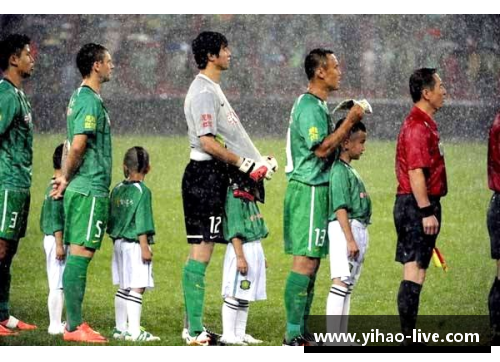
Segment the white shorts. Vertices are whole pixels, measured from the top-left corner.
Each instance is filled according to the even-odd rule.
[[[118,285],[121,289],[138,288],[145,288],[150,289],[154,287],[154,284],[152,272],[152,262],[148,263],[143,263],[140,244],[137,242],[124,241],[123,239],[118,239],[114,241],[114,249],[112,261],[112,268],[113,284]]]
[[[369,239],[368,231],[366,226],[357,220],[350,220],[351,230],[359,250],[359,254],[356,260],[349,260],[347,250],[347,242],[339,222],[335,221],[329,222],[328,229],[328,234],[330,245],[330,250],[329,254],[330,260],[330,267],[331,279],[340,278],[343,283],[350,285],[354,285],[359,278],[367,249],[368,249]]]
[[[229,297],[249,301],[263,300],[267,299],[266,290],[266,277],[265,258],[262,246],[260,240],[256,241],[250,242],[243,244],[243,252],[248,265],[247,275],[243,276],[237,270],[237,261],[235,252],[232,244],[228,244],[226,251],[224,262],[222,289],[222,295],[224,298]]]
[[[49,288],[49,290],[63,289],[62,280],[63,274],[67,259],[69,255],[68,250],[69,250],[67,245],[64,245],[66,255],[65,259],[61,261],[56,259],[56,243],[54,235],[44,235],[44,249],[46,257],[46,265]]]

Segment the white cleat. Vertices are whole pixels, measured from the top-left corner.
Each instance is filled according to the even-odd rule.
[[[66,322],[62,322],[60,325],[56,325],[54,326],[50,325],[48,329],[48,333],[51,335],[61,335],[65,332],[64,331],[66,324]]]
[[[183,328],[181,335],[181,337],[184,341],[185,340],[189,337],[189,332],[188,328]]]
[[[137,342],[150,342],[161,341],[160,337],[155,336],[145,330],[141,328],[141,330],[138,336],[134,337],[129,333],[125,332],[124,336],[124,340],[126,341]]]
[[[261,340],[257,339],[252,336],[248,334],[244,334],[246,335],[242,338],[243,342],[247,343],[248,344],[259,344],[263,343],[263,340]]]
[[[119,330],[115,327],[113,330],[112,334],[112,338],[116,340],[124,340],[125,336],[125,332]]]
[[[205,331],[204,331],[194,337],[191,337],[188,332],[186,338],[184,338],[187,345],[194,346],[209,346],[212,340],[210,334]]]
[[[243,346],[247,346],[248,345],[242,338],[238,337],[225,337],[224,335],[220,338],[220,342],[225,345]]]

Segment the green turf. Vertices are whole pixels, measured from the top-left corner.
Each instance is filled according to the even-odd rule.
[[[487,297],[496,267],[490,258],[485,216],[490,195],[486,180],[486,145],[460,143],[446,145],[446,158],[450,193],[443,201],[443,228],[438,242],[451,268],[447,274],[431,265],[421,299],[420,314],[487,314]],[[182,267],[188,252],[185,235],[180,189],[182,173],[188,159],[188,143],[186,138],[119,136],[113,138],[114,151],[113,185],[122,179],[121,161],[126,149],[136,145],[146,146],[151,156],[152,170],[145,180],[153,194],[153,204],[157,235],[154,249],[154,273],[156,288],[144,296],[142,325],[162,338],[161,345],[182,345],[180,337],[183,313],[181,282]],[[396,297],[402,273],[402,267],[394,261],[395,239],[392,212],[396,184],[394,172],[394,142],[368,141],[367,150],[362,159],[353,164],[361,173],[373,201],[373,224],[370,228],[370,247],[360,282],[353,294],[351,314],[397,314]],[[64,344],[61,337],[52,337],[47,334],[48,318],[46,303],[48,290],[42,239],[38,224],[43,193],[51,176],[51,154],[61,137],[36,135],[34,149],[34,167],[31,211],[27,236],[22,242],[12,267],[13,275],[11,298],[12,314],[39,326],[37,331],[21,333],[18,337],[0,338],[0,344],[28,345],[49,344]],[[264,241],[264,249],[269,262],[267,295],[268,301],[251,303],[248,332],[272,345],[280,345],[284,333],[285,315],[283,300],[283,288],[292,260],[282,252],[282,207],[286,184],[284,172],[284,140],[260,139],[256,143],[262,154],[275,154],[282,168],[267,185],[267,203],[261,208],[270,230],[270,237]],[[90,266],[84,306],[84,319],[104,334],[109,335],[114,325],[114,287],[111,281],[111,241],[106,237],[102,250],[97,253]],[[221,302],[220,291],[224,247],[218,245],[208,270],[205,315],[205,324],[216,331],[221,331]],[[328,260],[324,260],[317,282],[313,313],[324,314],[329,286],[329,271]]]

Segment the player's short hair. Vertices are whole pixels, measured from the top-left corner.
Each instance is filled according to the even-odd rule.
[[[330,54],[334,54],[332,50],[321,48],[317,48],[310,51],[308,55],[306,56],[304,64],[305,70],[308,80],[311,80],[314,76],[316,69],[320,67],[326,67],[328,56]]]
[[[347,136],[350,137],[354,134],[359,131],[365,132],[366,134],[367,130],[365,124],[360,121],[360,122],[355,123],[350,130]],[[335,130],[337,130],[342,125],[345,120],[345,118],[342,118],[337,122],[335,126]]]
[[[55,149],[53,155],[53,166],[54,170],[60,170],[62,165],[62,156],[63,152],[64,144],[60,143]]]
[[[81,74],[83,78],[87,77],[91,74],[92,68],[95,62],[104,61],[105,52],[109,50],[100,44],[91,43],[87,43],[79,51],[77,55],[76,60],[77,67]]]
[[[124,159],[124,165],[126,169],[126,177],[128,177],[128,172],[135,172],[142,173],[146,171],[149,166],[149,155],[145,148],[138,146],[136,146],[129,149],[126,153]]]
[[[216,32],[206,31],[199,34],[192,42],[192,49],[194,56],[195,61],[197,65],[198,69],[205,69],[208,63],[208,58],[209,54],[214,55],[218,57],[222,47],[228,47],[228,42],[226,38],[223,34]]]
[[[25,45],[29,45],[31,41],[29,37],[25,35],[21,34],[10,34],[0,41],[0,69],[3,71],[7,70],[9,66],[9,58],[13,55],[20,56],[21,53]]]
[[[409,87],[411,96],[414,103],[418,102],[422,96],[422,92],[424,89],[428,89],[432,90],[435,86],[436,82],[433,76],[436,72],[436,68],[421,68],[414,71],[410,77],[409,82]]]

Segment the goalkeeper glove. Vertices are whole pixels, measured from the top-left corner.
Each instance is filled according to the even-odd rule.
[[[364,111],[367,115],[373,113],[372,108],[368,101],[365,99],[359,100],[349,99],[343,101],[335,107],[335,108],[332,113],[333,115],[336,111],[341,110],[348,110],[354,106],[356,104],[360,106]]]
[[[265,178],[269,180],[272,178],[273,170],[272,172],[271,165],[267,162],[256,162],[255,160],[248,158],[241,158],[241,163],[238,170],[246,174],[253,180],[256,182],[258,182]]]

